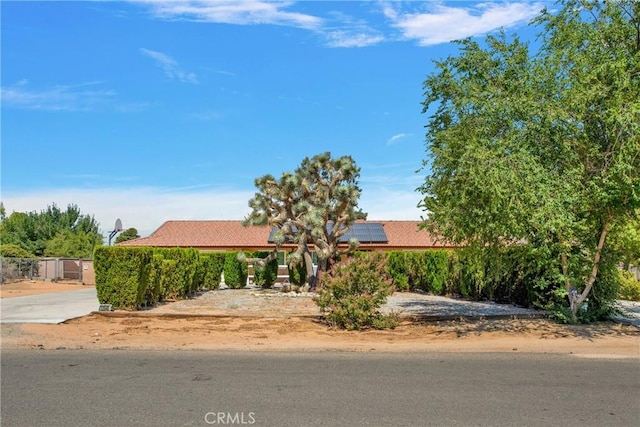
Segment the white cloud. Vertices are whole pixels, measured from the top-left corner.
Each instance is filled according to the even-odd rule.
[[[113,90],[98,88],[104,82],[89,82],[72,85],[58,85],[43,89],[31,89],[25,79],[14,85],[0,88],[0,96],[3,107],[10,107],[35,110],[56,111],[90,111],[111,104],[116,94]]]
[[[301,13],[286,11],[293,2],[281,2],[250,0],[243,1],[231,0],[220,0],[218,1],[144,1],[136,2],[150,6],[152,14],[158,18],[172,20],[189,20],[199,22],[221,23],[241,25],[266,24],[288,26],[307,29],[314,29],[320,27],[323,20],[318,17]]]
[[[401,133],[393,136],[387,140],[387,145],[391,145],[395,144],[401,139],[410,136],[410,134]]]
[[[371,27],[369,23],[362,19],[357,19],[349,15],[334,10],[329,13],[331,20],[327,20],[325,25],[320,32],[324,38],[326,47],[348,48],[355,47],[364,47],[382,43],[385,39],[384,35],[378,30]]]
[[[365,21],[355,19],[340,12],[330,12],[331,17],[325,18],[302,13],[294,12],[288,10],[296,2],[284,1],[267,1],[249,0],[245,1],[229,0],[217,1],[137,1],[136,3],[147,5],[155,18],[167,20],[187,20],[195,22],[241,25],[277,25],[298,28],[312,31],[319,35],[324,42],[325,46],[341,48],[364,47],[377,44],[385,40],[384,36],[378,31],[370,27]]]
[[[341,30],[334,31],[326,32],[324,35],[327,47],[345,48],[358,47],[364,47],[374,45],[384,41],[384,36],[365,33],[355,33],[351,31]]]
[[[185,83],[198,83],[196,75],[193,73],[184,71],[175,60],[164,53],[144,48],[140,48],[141,53],[155,60],[157,66],[163,69],[166,76],[171,79],[177,79]]]
[[[417,40],[419,45],[426,46],[449,42],[453,40],[484,34],[502,27],[506,28],[527,22],[537,15],[543,7],[542,3],[528,3],[518,2],[514,3],[489,2],[477,4],[473,7],[458,6],[454,7],[430,3],[428,12],[405,13],[396,5],[386,4],[384,8],[385,16],[391,21],[391,25],[399,29],[404,38]]]

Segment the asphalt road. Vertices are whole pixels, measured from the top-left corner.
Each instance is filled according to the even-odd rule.
[[[111,351],[3,351],[1,363],[1,426],[195,426],[220,425],[295,426],[640,426],[640,366],[637,359],[585,359],[555,355],[489,354],[277,353],[218,353],[198,351],[153,352]]]

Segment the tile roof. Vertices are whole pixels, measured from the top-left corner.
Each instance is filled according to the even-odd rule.
[[[224,220],[213,220],[209,221],[167,221],[149,236],[120,243],[120,246],[190,247],[194,247],[202,250],[255,250],[262,249],[269,250],[274,247],[268,241],[271,228],[267,226],[243,226],[242,221]],[[388,243],[364,243],[360,245],[360,249],[417,250],[438,247],[451,247],[438,241],[427,231],[419,228],[421,221],[366,221],[372,223],[381,223],[388,238]]]

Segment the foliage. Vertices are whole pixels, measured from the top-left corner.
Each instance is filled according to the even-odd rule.
[[[92,258],[94,249],[102,243],[103,238],[98,229],[99,225],[92,216],[82,214],[76,205],[71,204],[63,211],[53,204],[40,212],[13,212],[10,216],[1,218],[0,229],[0,240],[5,244],[14,244],[37,257],[47,255],[65,257]]]
[[[296,253],[303,258],[307,276],[311,286],[315,286],[315,279],[312,260],[308,245],[312,243],[318,255],[318,272],[325,271],[330,263],[334,261],[341,251],[338,245],[339,240],[356,220],[366,218],[366,214],[356,208],[362,190],[358,187],[360,169],[349,155],[333,159],[330,153],[326,152],[310,158],[306,157],[295,171],[283,173],[279,180],[271,175],[266,175],[255,180],[255,186],[259,190],[249,202],[251,213],[245,220],[245,225],[269,225],[276,228],[275,242],[277,250],[285,241],[297,244]],[[357,245],[357,241],[350,241],[348,250],[353,250]]]
[[[377,329],[392,328],[396,326],[396,317],[392,315],[385,315],[378,311],[385,302],[387,297],[393,293],[392,281],[387,272],[386,257],[382,252],[366,252],[357,254],[343,262],[334,264],[326,279],[323,287],[318,293],[314,300],[324,314],[326,320],[331,326],[345,329],[356,330],[373,327]]]
[[[406,252],[400,251],[392,251],[387,254],[388,270],[389,274],[392,279],[394,287],[398,291],[405,291],[409,290],[408,272],[406,262]]]
[[[96,278],[96,289],[99,302],[103,304],[110,304],[117,309],[136,309],[145,304],[145,299],[149,282],[150,263],[153,255],[153,250],[149,248],[111,247],[100,247],[95,250],[94,266]]]
[[[264,288],[271,288],[277,279],[278,271],[278,259],[268,259],[267,262],[254,263],[254,283]],[[254,252],[253,258],[266,259],[270,253],[265,251]]]
[[[148,279],[148,284],[145,291],[144,305],[152,305],[159,301],[164,300],[165,278],[163,268],[163,263],[164,259],[162,255],[154,251],[148,265],[149,270]]]
[[[246,285],[248,274],[248,267],[245,261],[239,257],[239,253],[235,252],[230,252],[225,254],[224,271],[224,277],[225,283],[229,288],[236,289],[244,287]]]
[[[144,306],[152,305],[164,299],[181,299],[196,290],[198,285],[197,272],[201,264],[199,252],[192,248],[157,248],[114,246],[112,247],[101,247],[96,250],[94,264],[96,275],[96,284],[100,301],[112,304],[117,308],[134,309]]]
[[[193,248],[156,248],[153,253],[161,255],[164,261],[172,260],[176,262],[168,263],[163,263],[161,268],[163,285],[162,288],[164,297],[170,299],[180,299],[191,293],[195,292],[197,286],[196,279],[196,275],[199,265],[199,252]],[[164,275],[170,275],[169,279],[165,278]]]
[[[201,278],[199,281],[199,289],[208,289],[206,290],[218,289],[222,273],[224,269],[225,253],[219,252],[215,253],[200,253],[200,265],[198,269]]]
[[[542,27],[541,46],[536,55],[530,55],[528,46],[517,39],[509,40],[504,34],[486,37],[486,48],[471,39],[460,41],[461,53],[437,63],[438,71],[426,78],[424,111],[431,114],[427,127],[427,147],[433,160],[424,164],[429,173],[419,190],[424,194],[423,206],[429,215],[428,228],[453,243],[481,247],[501,247],[526,242],[546,254],[557,254],[557,263],[563,274],[556,279],[555,286],[564,285],[566,292],[575,287],[579,294],[569,300],[574,315],[595,286],[604,286],[607,280],[597,281],[599,270],[605,266],[601,259],[608,258],[607,235],[613,225],[626,221],[640,205],[640,4],[632,2],[583,2],[566,0],[553,15],[545,9],[533,23]],[[466,291],[479,294],[486,272],[476,269],[465,283],[477,286]]]
[[[640,301],[640,281],[637,280],[632,272],[628,271],[619,271],[620,278],[619,276],[620,285],[618,294],[618,298],[623,300],[636,301]]]
[[[140,238],[140,236],[136,228],[131,227],[125,230],[119,234],[116,238],[114,242],[116,244],[127,241],[135,239]]]
[[[445,293],[445,284],[448,276],[449,258],[449,251],[441,250],[428,250],[426,251],[415,251],[409,252],[395,251],[388,253],[388,263],[389,273],[393,279],[395,289],[400,291],[405,290],[419,290],[439,295]]]
[[[514,247],[500,248],[462,248],[448,253],[448,270],[443,293],[461,295],[466,298],[515,304],[519,306],[545,308],[551,300],[555,299],[554,286],[558,281],[559,273],[556,254],[546,253],[540,249],[529,245],[523,245]]]
[[[76,258],[93,259],[93,252],[95,248],[102,245],[102,236],[94,233],[88,233],[80,231],[75,232],[66,229],[58,232],[52,239],[47,241],[44,252],[44,256],[51,257],[61,257]]]
[[[308,280],[307,273],[307,269],[305,263],[301,260],[297,263],[290,263],[288,266],[289,282],[294,285],[299,286],[303,286]]]
[[[426,268],[425,281],[421,286],[424,291],[439,295],[443,293],[448,272],[448,255],[447,251],[441,250],[430,250],[424,252],[424,257]]]
[[[4,244],[0,244],[0,256],[4,257],[25,258],[33,258],[34,256],[23,248],[18,245],[14,244],[6,244],[2,243]]]
[[[620,260],[626,269],[629,269],[631,265],[640,266],[640,209],[635,211],[631,217],[626,219],[621,223],[615,224],[611,232],[610,238],[612,248],[619,256]]]

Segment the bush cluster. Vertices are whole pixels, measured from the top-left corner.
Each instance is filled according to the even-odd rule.
[[[264,288],[270,288],[276,283],[278,272],[278,259],[273,259],[264,265],[254,264],[254,282],[255,284]],[[259,251],[254,253],[251,257],[264,259],[271,253],[266,251]]]
[[[181,299],[201,290],[212,289],[218,286],[227,253],[200,254],[195,248],[116,247],[100,247],[95,250],[94,259],[94,267],[96,275],[96,286],[99,302],[103,304],[110,304],[117,309],[133,310],[169,299]],[[230,254],[237,259],[237,253]]]
[[[197,282],[199,283],[202,290],[211,290],[219,288],[221,276],[224,269],[224,262],[226,257],[225,253],[218,252],[210,253],[200,253],[200,262],[197,273]]]
[[[551,311],[556,319],[563,321],[572,320],[567,307],[567,295],[558,261],[559,255],[547,247],[521,246],[496,249],[481,249],[433,250],[409,252],[386,252],[386,266],[396,290],[422,291],[438,295],[458,295],[468,299],[494,301],[500,303],[508,303],[526,307],[535,307]],[[578,314],[578,321],[585,322],[607,319],[615,312],[615,301],[619,296],[631,299],[640,297],[640,287],[637,281],[621,274],[615,265],[613,257],[603,253],[596,281],[588,299]],[[582,283],[587,276],[574,278],[576,283]]]
[[[243,287],[247,284],[248,270],[248,266],[245,260],[244,254],[239,254],[235,252],[226,253],[224,264],[224,281],[227,286],[232,289],[238,289]]]
[[[94,257],[94,267],[96,278],[96,287],[98,299],[101,304],[111,304],[114,308],[135,309],[146,303],[147,293],[151,263],[153,256],[153,248],[105,247],[100,247],[95,250]]]
[[[414,291],[419,290],[430,293],[437,294],[442,294],[445,289],[445,285],[449,270],[449,261],[450,251],[442,250],[428,250],[424,251],[415,251],[409,252],[397,251],[389,252],[387,256],[388,262],[389,273],[393,279],[393,283],[398,291],[403,291],[407,290]]]
[[[633,301],[640,301],[640,281],[637,280],[632,272],[624,270],[619,272],[619,279],[620,283],[619,294],[619,299]]]
[[[332,326],[352,330],[371,328],[382,329],[395,327],[397,322],[396,316],[383,314],[378,310],[386,301],[387,297],[392,294],[394,290],[391,278],[387,272],[386,256],[379,252],[358,253],[344,261],[335,264],[323,281],[323,288],[319,290],[314,300],[325,315],[325,320]]]
[[[307,274],[306,267],[304,262],[300,262],[296,264],[289,265],[288,271],[289,277],[289,282],[293,285],[299,286],[303,286],[308,280]]]

